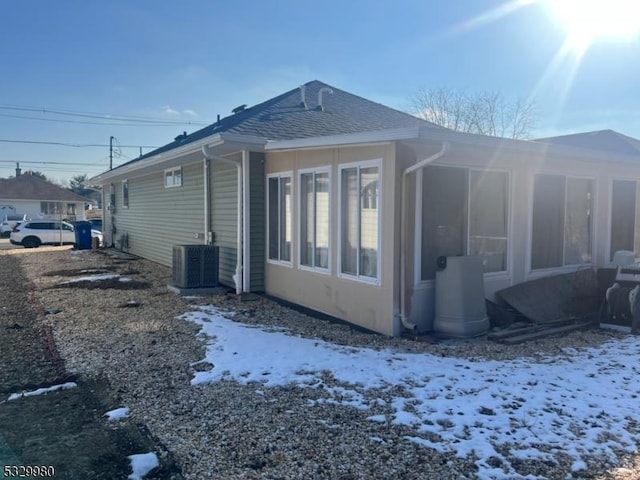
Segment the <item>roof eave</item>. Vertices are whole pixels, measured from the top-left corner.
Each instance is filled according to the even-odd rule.
[[[298,139],[269,141],[264,148],[267,151],[277,151],[297,149],[316,148],[327,148],[335,146],[342,146],[354,144],[364,144],[377,143],[417,138],[419,134],[419,127],[411,127],[407,128],[381,130],[329,136],[310,137]]]
[[[535,155],[566,157],[578,158],[587,161],[599,161],[606,160],[611,162],[630,163],[640,166],[640,156],[622,154],[564,145],[554,144],[540,141],[505,138],[466,133],[449,130],[421,129],[420,138],[426,140],[448,141],[452,143],[477,147],[482,147]]]
[[[93,185],[103,185],[116,179],[121,178],[125,178],[145,172],[150,173],[163,169],[167,163],[198,151],[205,145],[209,146],[210,148],[222,150],[222,147],[228,147],[224,150],[234,150],[250,149],[253,151],[262,151],[267,141],[265,138],[261,137],[242,135],[226,132],[220,132],[175,148],[141,160],[129,163],[98,175],[89,179],[89,183]],[[226,152],[220,152],[221,155]]]

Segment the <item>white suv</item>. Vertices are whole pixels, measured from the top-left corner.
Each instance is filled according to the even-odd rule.
[[[6,214],[0,223],[0,237],[5,236],[9,236],[14,227],[19,223],[27,220],[26,215],[12,214]]]
[[[60,243],[67,244],[74,244],[76,240],[73,225],[65,222],[46,220],[40,220],[36,221],[26,221],[16,226],[11,233],[10,238],[11,245],[21,245],[27,248],[36,248],[43,244],[48,244],[59,245]]]

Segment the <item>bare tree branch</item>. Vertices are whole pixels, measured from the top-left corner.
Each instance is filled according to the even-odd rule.
[[[526,139],[530,137],[536,123],[536,113],[533,103],[526,100],[506,101],[499,92],[483,92],[475,94],[469,94],[463,91],[444,88],[436,89],[421,89],[409,99],[411,107],[411,113],[434,124],[462,132],[518,139]]]

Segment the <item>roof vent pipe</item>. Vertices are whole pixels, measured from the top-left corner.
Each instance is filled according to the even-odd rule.
[[[324,111],[324,106],[323,108],[322,100],[323,92],[326,92],[330,94],[333,94],[333,90],[331,88],[327,87],[322,87],[318,92],[318,106],[317,108],[322,111]]]
[[[305,110],[309,108],[308,107],[306,101],[306,85],[302,85],[298,88],[300,88],[301,98],[301,105]]]

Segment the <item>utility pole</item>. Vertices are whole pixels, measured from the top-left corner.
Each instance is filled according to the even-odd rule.
[[[113,167],[112,168],[113,159],[113,144],[114,136],[110,136],[109,158],[110,160],[110,171]]]

